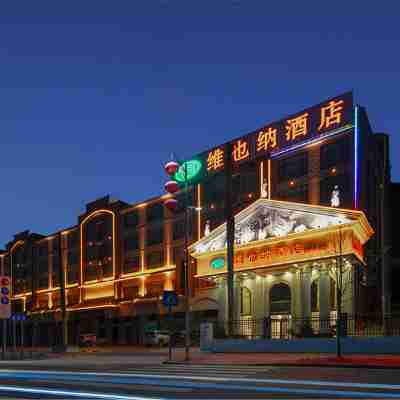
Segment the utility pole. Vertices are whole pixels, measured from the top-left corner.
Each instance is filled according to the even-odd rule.
[[[381,283],[382,321],[383,335],[387,334],[387,318],[390,311],[390,299],[387,281],[387,260],[385,248],[385,242],[386,238],[385,231],[386,227],[385,222],[386,190],[386,181],[387,159],[387,150],[386,141],[384,141],[383,150],[383,163],[381,171],[378,171],[378,176],[380,199],[379,197],[380,209],[380,241],[381,263]]]
[[[235,229],[235,224],[232,206],[232,147],[229,142],[226,146],[226,153],[225,186],[225,215],[226,221],[227,243],[227,291],[228,325],[228,336],[232,336],[233,332],[233,323],[235,314],[234,303],[235,302],[234,295],[234,251]]]
[[[185,238],[184,242],[185,252],[185,361],[190,361],[190,343],[191,339],[190,324],[190,305],[189,301],[190,293],[190,287],[189,282],[190,278],[189,261],[188,244],[189,222],[189,196],[188,173],[188,162],[184,163],[185,185]]]
[[[336,355],[338,358],[342,356],[341,346],[341,342],[340,338],[341,336],[342,314],[342,298],[343,282],[342,259],[342,233],[339,225],[339,256],[337,262],[336,269],[338,272],[336,275],[336,287],[337,307],[336,330]]]
[[[63,243],[61,231],[58,236],[59,244],[59,255],[58,253],[59,261],[59,268],[58,273],[60,285],[60,297],[61,319],[61,327],[62,331],[61,334],[63,351],[65,351],[68,344],[68,325],[66,313],[66,297],[65,282],[65,278],[63,264]]]

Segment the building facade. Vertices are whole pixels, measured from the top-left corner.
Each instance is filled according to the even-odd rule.
[[[338,230],[343,233],[343,247],[351,242],[347,263],[351,265],[351,291],[346,305],[352,312],[376,310],[383,298],[386,303],[386,310],[390,311],[390,262],[387,252],[391,242],[388,211],[390,174],[388,135],[372,132],[365,108],[353,104],[352,93],[346,93],[277,122],[269,124],[247,135],[206,151],[186,161],[191,167],[189,194],[189,243],[203,244],[221,231],[229,210],[236,219],[262,205],[268,214],[273,211],[275,228],[291,236],[287,219],[289,214],[300,215],[307,213],[317,218],[347,218],[343,226],[330,233],[337,239]],[[76,343],[82,333],[95,333],[98,339],[110,343],[140,343],[147,325],[162,323],[165,310],[160,300],[163,290],[175,289],[183,298],[185,273],[184,225],[184,192],[176,194],[179,207],[173,214],[163,206],[167,195],[132,204],[104,197],[86,205],[86,212],[79,216],[75,225],[50,235],[43,235],[27,231],[16,234],[0,255],[2,272],[12,277],[12,304],[15,312],[23,311],[28,314],[27,335],[34,345],[54,344],[61,333],[54,335],[54,329],[61,329],[61,320],[68,320],[68,343]],[[280,309],[286,313],[308,315],[308,310],[326,313],[334,309],[334,294],[334,284],[328,279],[332,269],[332,262],[316,262],[311,253],[300,260],[281,259],[278,269],[248,261],[234,265],[237,270],[236,305],[237,315],[260,317]],[[205,274],[199,258],[214,261],[213,249],[205,259],[192,248],[189,266],[192,318],[197,321],[206,318],[225,318],[223,291],[224,272],[217,267]],[[257,220],[244,226],[241,234],[250,238],[261,228]],[[263,233],[254,240],[250,240],[257,250],[270,236]],[[318,260],[333,260],[338,254],[333,254],[318,254]],[[283,276],[287,272],[296,272],[291,283]],[[306,235],[311,227],[324,230],[310,223],[300,234]],[[181,305],[175,311],[178,322],[183,310]],[[226,263],[224,256],[219,254],[215,263]],[[251,279],[251,284],[242,285],[244,278]],[[174,180],[182,181],[179,171]],[[244,244],[236,243],[237,251]],[[294,264],[302,265],[301,272]]]

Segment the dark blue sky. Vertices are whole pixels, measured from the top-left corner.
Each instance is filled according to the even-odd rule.
[[[2,172],[0,244],[10,240],[13,234],[25,229],[47,233],[75,224],[86,203],[108,193],[129,202],[136,202],[162,193],[165,177],[162,167],[171,151],[186,157],[337,94],[353,89],[357,103],[367,107],[373,129],[391,134],[392,175],[397,181],[400,177],[400,161],[396,150],[400,142],[399,94],[400,90],[400,2],[302,1],[158,1],[154,0],[104,1],[24,1],[13,0],[3,3],[0,13],[0,144],[1,148],[0,167]]]

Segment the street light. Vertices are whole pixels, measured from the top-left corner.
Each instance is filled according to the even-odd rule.
[[[184,267],[185,275],[185,361],[189,361],[190,339],[190,320],[189,297],[189,266],[188,243],[188,223],[189,209],[188,174],[188,166],[187,162],[183,162],[181,165],[174,161],[169,161],[164,167],[167,174],[172,177],[183,168],[185,200],[185,223],[184,221],[185,229],[184,241],[185,255]],[[179,186],[177,182],[172,179],[165,184],[165,188],[168,193],[173,194],[179,191]],[[164,203],[167,208],[172,212],[176,211],[178,203],[176,199],[172,198],[168,198]]]

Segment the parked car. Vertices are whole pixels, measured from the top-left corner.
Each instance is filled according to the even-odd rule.
[[[144,344],[147,346],[165,346],[169,344],[170,338],[169,332],[165,331],[155,330],[154,331],[146,332],[144,340]]]

